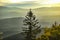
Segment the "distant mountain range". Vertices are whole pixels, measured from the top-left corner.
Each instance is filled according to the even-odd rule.
[[[58,10],[59,9],[60,11],[60,7],[43,7],[34,9],[35,10],[40,9],[41,10],[45,9],[46,10],[53,10],[51,9],[56,10]]]
[[[0,6],[0,19],[10,18],[19,17],[25,16],[28,11],[27,9],[18,8],[14,7],[10,7]]]
[[[5,9],[7,8],[10,9],[11,8],[11,9],[21,9],[24,10],[23,8],[17,8],[17,7],[6,7],[6,6],[0,6],[1,9],[5,8]],[[25,10],[27,10],[25,9]]]
[[[11,18],[24,16],[29,12],[29,9],[25,9],[14,7],[12,7],[0,6],[0,19]],[[53,15],[51,16],[60,15],[60,7],[43,7],[41,8],[32,9],[32,11],[35,15],[36,13],[36,16],[40,17],[41,16],[49,16]]]

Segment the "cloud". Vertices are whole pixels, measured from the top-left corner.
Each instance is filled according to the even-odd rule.
[[[60,1],[59,0],[30,0],[29,2],[28,0],[24,1],[24,0],[21,1],[21,0],[20,0],[21,2],[18,3],[10,3],[9,0],[2,0],[2,1],[0,0],[0,6],[6,6],[6,7],[20,7],[20,8],[40,8],[40,7],[57,7],[57,6],[60,7]],[[11,0],[11,1],[13,1]],[[57,4],[57,3],[59,3]],[[22,1],[23,1],[23,2]]]
[[[16,4],[18,3],[10,4],[4,5],[7,7],[15,7],[26,8],[34,8],[40,6],[40,4],[33,2],[26,2],[22,3],[20,3]]]

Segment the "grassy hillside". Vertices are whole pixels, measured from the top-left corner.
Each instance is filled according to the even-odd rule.
[[[0,31],[3,32],[4,36],[3,35],[4,38],[9,36],[14,35],[21,32],[23,24],[23,21],[21,21],[25,18],[21,17],[16,17],[18,18],[11,18],[0,20]]]

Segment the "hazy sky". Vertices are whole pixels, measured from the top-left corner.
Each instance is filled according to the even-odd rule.
[[[0,6],[4,6],[11,7],[15,7],[28,8],[32,8],[45,7],[60,7],[60,0],[0,0]]]

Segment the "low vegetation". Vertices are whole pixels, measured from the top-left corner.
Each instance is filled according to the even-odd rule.
[[[52,26],[51,28],[46,28],[48,27],[44,28],[44,34],[43,34],[38,38],[35,40],[60,40],[60,24],[57,25],[56,21]]]

